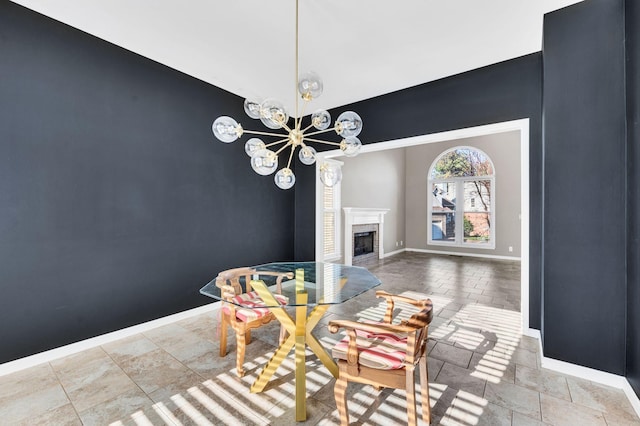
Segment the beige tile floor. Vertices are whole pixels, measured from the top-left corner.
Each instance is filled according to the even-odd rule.
[[[213,425],[294,424],[294,374],[291,358],[284,362],[263,394],[251,394],[248,388],[275,349],[278,331],[277,322],[258,331],[248,348],[245,365],[248,374],[240,380],[235,374],[235,346],[232,341],[226,358],[218,357],[217,314],[212,312],[165,326],[26,370],[0,377],[0,425],[109,425]],[[622,391],[540,368],[537,340],[522,335],[520,327],[520,263],[412,253],[403,253],[368,266],[384,283],[377,289],[430,296],[437,312],[430,329],[429,370],[433,425],[640,425],[640,421]],[[347,390],[351,423],[362,425],[390,425],[406,423],[404,391],[378,391],[368,386],[353,384]],[[330,425],[339,423],[333,395],[334,379],[310,352],[307,358],[308,425]],[[331,309],[314,333],[329,348],[339,337],[327,332],[326,323],[333,318],[379,318],[384,308],[372,291]]]

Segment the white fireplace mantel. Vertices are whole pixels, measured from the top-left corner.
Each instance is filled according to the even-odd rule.
[[[353,257],[353,233],[352,229],[353,225],[370,224],[378,224],[378,248],[379,260],[384,257],[383,233],[384,215],[391,209],[368,208],[344,207],[343,210],[345,215],[344,228],[344,264],[348,265],[352,265]]]

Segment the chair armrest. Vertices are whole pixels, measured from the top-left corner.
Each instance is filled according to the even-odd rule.
[[[385,315],[383,321],[388,324],[392,323],[393,317],[394,306],[394,302],[403,302],[414,306],[423,309],[431,304],[431,300],[427,299],[420,300],[405,296],[392,294],[382,290],[378,290],[376,293],[376,297],[385,299],[387,305]]]
[[[376,297],[380,298],[384,298],[388,302],[392,301],[393,302],[402,302],[410,304],[414,306],[422,308],[428,304],[429,299],[424,299],[420,300],[405,296],[393,294],[387,292],[379,289],[376,293]]]
[[[295,275],[291,272],[284,272],[264,271],[260,271],[257,270],[252,273],[255,274],[266,276],[287,277],[285,278],[292,279]]]
[[[245,267],[241,267],[237,268],[231,269],[220,272],[216,278],[216,281],[221,280],[219,281],[231,280],[238,277],[248,275],[254,272],[255,270],[251,268]]]
[[[283,278],[293,279],[294,275],[292,272],[286,272],[262,271],[254,271],[252,275],[272,276],[277,277],[276,282],[276,289],[278,294],[282,294],[282,282]],[[254,277],[252,276],[252,280]]]
[[[331,320],[328,325],[329,331],[332,333],[337,333],[342,328],[348,331],[353,331],[357,330],[375,333],[409,333],[415,331],[417,327],[409,324],[388,324],[378,323],[380,324],[363,323],[355,321],[345,320]]]

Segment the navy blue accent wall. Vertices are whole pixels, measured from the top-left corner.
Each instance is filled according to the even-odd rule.
[[[621,375],[625,374],[626,306],[626,175],[624,7],[624,0],[589,0],[547,15],[544,24],[544,170],[544,267],[543,332],[545,356]]]
[[[296,163],[295,168],[296,179],[295,196],[295,237],[294,246],[295,260],[300,261],[306,261],[315,260],[315,188],[314,184],[316,181],[315,170],[315,166],[304,166]],[[316,147],[320,151],[325,150],[321,147]]]
[[[628,287],[627,314],[627,378],[636,393],[640,395],[640,308],[640,252],[640,33],[639,29],[640,21],[640,3],[636,0],[627,0],[625,4],[627,69],[626,67],[627,85],[627,147],[628,169],[627,181],[628,207],[628,246],[627,267],[628,272],[627,283]]]
[[[540,328],[541,256],[541,192],[542,182],[541,120],[542,88],[541,84],[542,54],[536,53],[504,62],[346,106],[331,112],[335,118],[344,110],[354,110],[362,117],[364,125],[360,138],[364,144],[380,142],[462,128],[525,118],[530,118],[530,288],[530,325],[534,328]],[[296,257],[312,258],[315,237],[313,229],[306,226],[307,213],[303,216],[296,208]],[[297,183],[296,204],[313,207],[315,203],[312,179],[300,178]]]
[[[209,126],[217,115],[243,116],[243,99],[4,0],[0,5],[0,325],[0,363],[212,302],[197,291],[221,270],[231,267],[293,258],[294,193],[278,190],[272,180],[252,173],[242,146],[215,141]]]

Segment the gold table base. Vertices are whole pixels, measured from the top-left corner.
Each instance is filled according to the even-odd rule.
[[[296,305],[301,305],[295,307],[295,319],[283,308],[270,308],[270,310],[285,328],[289,334],[288,338],[282,343],[268,362],[250,389],[252,393],[262,392],[274,373],[284,360],[291,350],[295,348],[296,421],[305,421],[307,417],[306,408],[306,384],[305,351],[307,345],[336,379],[338,375],[338,368],[336,363],[311,332],[328,309],[329,305],[316,305],[307,316],[307,301],[308,295],[304,287],[304,271],[300,268],[296,273]],[[267,288],[263,281],[253,280],[251,284],[253,288],[269,306],[277,306],[278,302]]]

